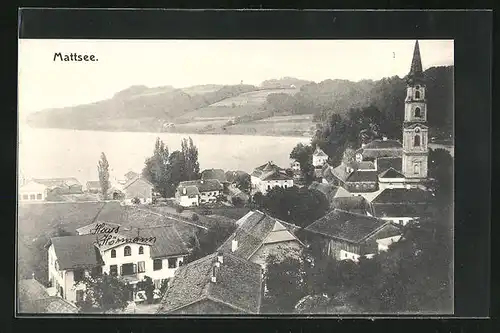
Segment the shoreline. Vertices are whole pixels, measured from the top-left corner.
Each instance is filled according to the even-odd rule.
[[[156,131],[138,130],[129,130],[97,129],[77,129],[73,128],[53,127],[36,127],[24,124],[31,129],[52,130],[82,131],[92,132],[115,133],[137,133],[158,134],[156,135],[165,134],[173,134],[196,135],[207,135],[222,136],[220,135],[229,136],[251,136],[268,137],[273,138],[280,137],[302,139],[308,139],[312,140],[312,135],[304,136],[295,135],[284,133],[274,134],[264,133],[266,134],[256,133],[223,133],[225,132],[217,133],[199,133],[195,132],[175,131],[162,131],[154,132]]]

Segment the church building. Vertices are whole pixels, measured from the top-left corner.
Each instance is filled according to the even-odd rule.
[[[386,188],[417,187],[427,179],[428,169],[428,140],[426,88],[418,40],[416,41],[409,73],[407,77],[407,85],[405,103],[402,143],[397,140],[391,140],[384,137],[363,145],[356,151],[354,165],[370,162],[375,166],[375,171],[370,171],[376,174],[375,179],[376,184],[368,188],[362,184],[353,183],[349,186],[358,190],[352,192],[371,192]],[[352,179],[351,174],[356,173],[359,168],[351,166],[345,170],[352,170],[342,177],[338,177],[340,182],[346,182],[346,179]],[[334,169],[330,168],[334,176],[336,170],[342,170],[346,168],[342,165]],[[364,171],[363,175],[368,174]]]

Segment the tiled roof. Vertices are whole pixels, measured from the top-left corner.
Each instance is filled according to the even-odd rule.
[[[348,172],[346,169],[346,167],[344,164],[340,164],[340,165],[334,168],[329,168],[331,175],[326,174],[325,176],[328,177],[333,180],[332,177],[333,176],[337,178],[343,182],[345,182],[352,172]],[[327,179],[329,182],[328,178]]]
[[[98,235],[83,235],[81,236],[67,236],[51,238],[50,242],[53,244],[59,265],[59,270],[82,268],[89,268],[104,265],[104,262],[97,247],[93,244],[97,239]]]
[[[384,203],[372,203],[373,211],[375,216],[380,218],[385,217],[423,217],[431,213],[431,205],[423,203],[410,204],[402,203],[403,204],[391,203],[386,204]]]
[[[333,238],[341,239],[350,242],[359,243],[365,239],[368,236],[383,226],[388,222],[370,216],[353,213],[336,209],[333,210],[304,229],[310,232],[324,235]]]
[[[363,147],[365,150],[374,149],[387,149],[402,148],[402,144],[399,141],[395,140],[391,140],[387,139],[389,140],[374,140]]]
[[[265,164],[258,167],[253,171],[252,176],[259,178],[262,180],[288,180],[293,178],[289,176],[288,176],[283,168],[281,168],[273,163],[269,162]]]
[[[91,224],[84,226],[75,230],[80,235],[86,235],[90,233],[91,231],[92,230],[96,228],[97,224],[105,224],[106,229],[107,228],[109,227],[111,228],[116,227],[120,227],[120,225],[116,223],[99,221],[101,222],[99,222],[91,223]]]
[[[322,149],[317,146],[315,152],[314,151],[314,156],[322,157],[326,157],[328,156]]]
[[[125,176],[126,178],[130,180],[130,179],[134,179],[140,176],[141,175],[133,171],[130,171],[125,174]]]
[[[394,168],[390,167],[390,168],[383,172],[378,176],[381,178],[405,178],[403,174],[400,172],[395,170]]]
[[[361,171],[357,170],[350,174],[346,181],[349,182],[377,182],[378,180],[378,176],[376,171]]]
[[[183,187],[192,186],[196,186],[200,192],[218,191],[223,190],[223,186],[218,179],[208,179],[206,180],[201,180],[183,181],[179,183],[179,186]]]
[[[200,193],[197,186],[193,185],[185,186],[180,185],[177,189],[177,190],[180,195],[187,196],[196,195],[200,195]],[[185,188],[186,192],[184,194],[183,191]]]
[[[251,211],[236,222],[238,227],[232,235],[219,247],[218,251],[231,252],[232,248],[232,241],[235,240],[238,242],[238,246],[236,250],[233,254],[248,260],[261,246],[274,229],[276,224],[280,222],[276,219],[259,211]],[[289,230],[291,225],[283,225]]]
[[[370,161],[360,161],[362,162],[357,162],[357,168],[361,170],[374,170],[376,169],[374,163]]]
[[[247,172],[238,170],[239,171],[229,171],[225,173],[226,180],[231,183],[232,183],[246,176],[248,177],[249,175]]]
[[[431,192],[427,191],[417,188],[408,189],[404,188],[389,188],[383,190],[377,197],[372,200],[372,203],[428,203],[433,200],[433,196]]]
[[[34,302],[35,309],[37,310],[36,313],[79,313],[78,308],[69,302],[59,297],[53,296],[42,299],[39,299]]]
[[[216,282],[211,282],[214,262],[218,255],[214,253],[179,268],[170,283],[169,287],[162,300],[157,312],[159,314],[172,312],[185,307],[198,301],[209,299],[215,302],[222,303],[241,313],[259,313],[260,309],[262,289],[262,275],[260,265],[244,260],[229,253],[224,253],[223,258],[223,263],[217,268],[216,275]]]
[[[151,245],[151,258],[158,258],[171,256],[188,254],[188,250],[182,239],[174,226],[158,226],[160,227],[155,227],[140,229],[133,229],[125,234],[129,237],[133,237],[137,236],[147,238],[155,237],[156,241]]]
[[[140,176],[137,176],[137,177],[130,179],[123,185],[122,190],[124,190],[128,188],[131,185],[137,181],[142,181],[152,187],[154,187],[154,185],[149,182],[149,181],[144,178]]]
[[[365,215],[367,211],[371,213],[370,203],[362,196],[350,196],[348,197],[338,197],[332,199],[332,208]]]
[[[316,190],[320,192],[325,195],[326,199],[330,201],[334,198],[336,193],[337,193],[338,187],[330,184],[321,183],[317,182],[312,182],[310,186],[309,187],[310,190]]]
[[[203,180],[216,179],[220,182],[222,183],[227,181],[226,179],[226,175],[223,169],[207,169],[201,172],[201,179]]]
[[[388,169],[392,167],[392,168],[400,172],[402,169],[402,158],[400,157],[382,157],[377,159],[377,170],[379,174],[380,174]]]
[[[34,179],[32,180],[36,182],[44,185],[49,187],[66,186],[81,185],[79,181],[75,178],[71,177],[67,178],[60,178],[40,179]]]

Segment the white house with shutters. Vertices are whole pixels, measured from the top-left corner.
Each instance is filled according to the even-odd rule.
[[[121,229],[115,225],[108,226],[104,223],[97,223],[93,227],[85,228],[88,233],[83,235],[56,237],[52,238],[47,245],[48,255],[48,272],[49,284],[56,289],[59,296],[68,301],[75,303],[84,298],[85,284],[74,284],[81,281],[85,275],[100,275],[104,273],[115,276],[135,286],[147,276],[153,280],[157,292],[161,285],[162,280],[173,277],[176,270],[184,261],[189,252],[174,226],[164,226],[140,229]],[[140,301],[145,300],[143,291],[135,289],[129,300]]]

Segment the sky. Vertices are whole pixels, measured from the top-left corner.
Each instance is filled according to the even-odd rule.
[[[258,85],[263,81],[287,76],[318,82],[328,79],[344,79],[355,81],[366,79],[376,80],[396,75],[403,77],[409,71],[415,40],[409,40],[41,40],[19,39],[19,64],[18,99],[20,116],[44,109],[86,104],[109,98],[119,91],[134,85],[153,87],[170,85],[179,88],[203,84],[249,84]],[[423,68],[455,64],[453,40],[419,40]],[[55,52],[94,55],[99,60],[95,62],[68,62],[54,61]]]

